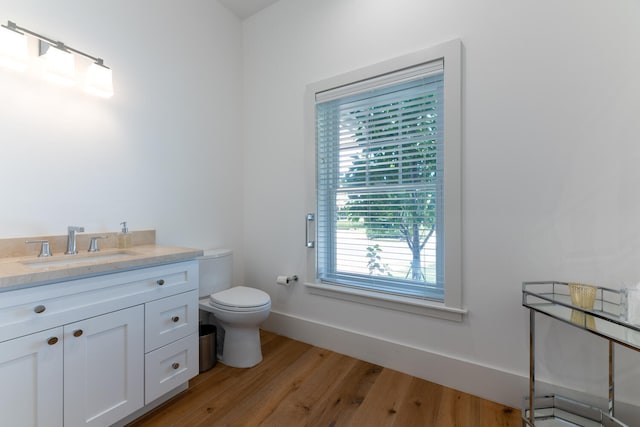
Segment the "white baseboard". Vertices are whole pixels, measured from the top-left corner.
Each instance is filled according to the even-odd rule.
[[[520,409],[522,405],[522,398],[528,391],[528,377],[526,377],[420,349],[391,341],[385,339],[348,330],[279,312],[272,311],[269,318],[261,325],[263,329],[323,348],[327,349],[401,372],[506,405]]]

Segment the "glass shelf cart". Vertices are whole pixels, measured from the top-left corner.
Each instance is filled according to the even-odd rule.
[[[523,411],[523,426],[586,426],[629,427],[615,417],[615,383],[614,379],[615,345],[621,345],[640,352],[640,326],[629,323],[626,319],[627,292],[597,287],[594,309],[585,309],[572,305],[570,295],[568,282],[546,281],[544,282],[524,282],[522,290],[522,305],[530,310],[530,355],[529,396],[525,400]],[[608,408],[603,410],[557,395],[535,396],[535,327],[536,313],[540,313],[606,339],[609,347],[609,379]]]

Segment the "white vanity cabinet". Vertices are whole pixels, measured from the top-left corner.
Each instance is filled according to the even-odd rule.
[[[197,297],[198,275],[197,261],[185,261],[176,263],[6,291],[0,294],[0,425],[39,427],[109,426],[142,409],[146,404],[183,384],[198,373]],[[147,347],[145,337],[162,336],[151,347]]]

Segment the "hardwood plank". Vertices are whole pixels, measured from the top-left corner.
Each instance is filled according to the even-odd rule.
[[[336,383],[340,382],[357,362],[355,359],[332,352],[328,352],[323,358],[322,363],[305,377],[295,378],[295,388],[291,387],[281,401],[275,405],[275,410],[260,424],[266,426],[279,426],[288,425],[291,420],[314,420],[324,409],[324,396],[330,395]]]
[[[415,378],[413,378],[406,395],[399,410],[395,425],[398,426],[421,425],[430,426],[434,427],[447,424],[438,424],[441,407],[441,403],[443,396],[444,388],[440,385]]]
[[[411,376],[395,371],[388,369],[383,369],[381,373],[365,398],[365,399],[350,422],[353,426],[393,426],[403,401],[407,393],[412,380]]]
[[[292,364],[273,372],[274,377],[268,382],[253,384],[254,388],[251,394],[239,400],[232,402],[233,407],[225,414],[213,413],[211,417],[193,425],[198,426],[209,426],[214,420],[218,425],[231,426],[262,425],[278,425],[265,422],[265,418],[270,417],[275,409],[291,394],[297,394],[300,388],[315,371],[320,370],[327,357],[333,357],[337,355],[329,351],[317,348],[311,348]]]
[[[322,412],[317,414],[317,416],[311,419],[310,425],[314,427],[320,427],[344,425],[350,425],[351,420],[369,392],[369,391],[382,371],[382,367],[365,362],[359,361],[344,377],[341,382],[337,384],[333,392],[327,394],[324,399],[324,404],[322,408]]]
[[[128,427],[216,427],[220,426],[257,427],[373,427],[382,426],[405,427],[521,427],[520,411],[408,375],[263,331],[261,335],[264,360],[257,366],[249,369],[232,368],[219,363],[213,369],[198,376],[191,381],[189,389],[152,412],[128,425]]]
[[[192,408],[189,414],[181,419],[181,425],[187,427],[202,425],[201,421],[209,421],[203,425],[212,425],[211,422],[223,417],[228,413],[233,411],[248,396],[271,382],[279,375],[283,368],[292,364],[312,347],[301,342],[294,346],[290,346],[286,351],[274,352],[270,358],[263,360],[264,369],[242,369],[234,368],[234,376],[224,389],[215,394],[207,393],[203,404],[196,408]]]
[[[451,389],[443,389],[445,400],[450,404],[443,406],[449,410],[446,413],[447,417],[438,421],[444,426],[457,426],[476,425],[478,418],[475,408],[478,400],[472,400],[470,395]]]
[[[480,427],[507,427],[519,425],[522,421],[520,411],[494,402],[480,399],[480,410],[479,423]]]

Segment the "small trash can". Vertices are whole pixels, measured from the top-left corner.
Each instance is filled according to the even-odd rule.
[[[199,372],[202,373],[214,367],[217,361],[216,344],[216,328],[214,325],[206,324],[202,324],[199,328]]]

